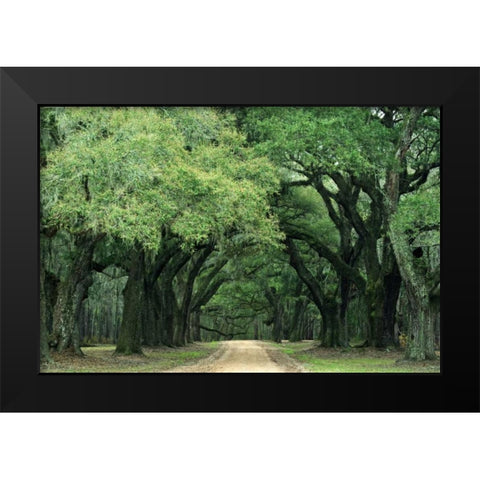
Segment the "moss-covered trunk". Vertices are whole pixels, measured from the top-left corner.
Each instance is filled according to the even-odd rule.
[[[403,280],[408,301],[409,317],[410,318],[407,339],[406,358],[410,360],[415,360],[419,361],[427,359],[435,359],[435,343],[434,316],[431,308],[429,295],[424,278],[415,270],[413,257],[405,234],[398,231],[392,226],[390,229],[390,236],[398,264],[399,269]]]
[[[181,346],[185,344],[184,331],[184,327],[173,284],[175,277],[180,270],[187,262],[192,255],[179,249],[170,259],[159,279],[160,283],[161,317],[161,323],[162,329],[161,336],[163,344],[169,346]]]
[[[396,317],[397,303],[399,296],[401,284],[401,277],[396,262],[395,262],[391,272],[384,277],[385,295],[383,307],[382,320],[383,325],[382,344],[384,346],[398,346],[398,338],[395,337],[394,329]]]
[[[214,245],[212,244],[200,250],[192,260],[186,283],[183,287],[182,302],[180,307],[178,323],[178,331],[175,336],[174,341],[175,345],[183,345],[187,342],[191,341],[191,337],[190,328],[192,308],[193,293],[195,281],[199,274],[202,267],[214,249]]]
[[[46,304],[45,283],[45,271],[41,262],[40,269],[40,361],[43,363],[52,361],[51,359],[48,342],[48,334],[46,322],[46,314],[47,308]]]
[[[321,309],[321,313],[324,324],[324,328],[322,330],[322,346],[329,347],[334,347],[343,346],[340,337],[340,328],[339,306],[335,298],[325,299]]]
[[[145,293],[146,289],[145,280],[145,274],[144,253],[140,251],[133,254],[130,266],[129,276],[124,291],[124,305],[122,321],[120,328],[115,354],[142,354],[141,342],[142,326],[145,313]]]
[[[368,281],[365,296],[368,315],[368,341],[370,346],[377,347],[382,347],[383,325],[383,304],[385,295],[384,292],[384,286],[382,280],[379,278],[372,281]]]
[[[88,289],[92,283],[92,262],[95,243],[95,239],[85,236],[75,238],[75,247],[72,253],[72,259],[68,271],[60,283],[56,302],[53,314],[53,337],[58,352],[69,350],[78,355],[84,355],[80,349],[79,326],[80,315],[82,302],[88,296]]]
[[[181,338],[181,333],[183,330],[176,298],[172,283],[173,279],[170,277],[165,278],[161,278],[160,288],[161,290],[161,334],[162,344],[169,346],[178,346],[182,345]]]
[[[365,297],[368,315],[368,341],[370,346],[377,347],[382,347],[383,327],[383,307],[385,294],[382,271],[382,267],[377,250],[377,235],[370,235],[365,242],[365,263],[367,279]]]
[[[388,233],[401,277],[403,281],[407,297],[410,316],[409,329],[407,339],[406,358],[410,360],[416,360],[435,359],[434,338],[434,320],[430,306],[430,300],[424,273],[418,271],[415,265],[414,257],[406,234],[395,222],[395,216],[398,206],[400,181],[399,172],[404,162],[406,154],[412,142],[414,127],[422,111],[422,107],[411,107],[405,129],[402,136],[395,156],[396,164],[387,174],[386,187],[387,214]]]
[[[194,342],[200,342],[201,340],[200,318],[200,312],[195,310],[192,314],[192,325],[191,329],[192,333],[192,338]]]
[[[161,302],[160,297],[161,295],[158,283],[156,281],[152,286],[145,282],[144,301],[142,308],[144,311],[142,317],[142,342],[144,345],[155,346],[161,344]]]
[[[424,302],[417,297],[413,303],[411,299],[409,301],[410,306],[415,305],[418,300],[421,301],[417,304],[418,308],[411,312],[410,317],[410,326],[407,339],[406,351],[405,355],[406,359],[418,361],[428,360],[432,360],[436,359],[435,350],[435,342],[434,317],[430,308],[424,304]]]
[[[349,279],[342,276],[340,279],[340,302],[339,319],[341,332],[340,333],[340,342],[342,346],[347,347],[349,343],[349,333],[347,317],[346,315],[348,307],[351,283]]]
[[[303,338],[304,317],[307,304],[307,300],[304,298],[298,298],[295,302],[293,313],[290,320],[288,339],[291,341],[295,341],[302,340]]]

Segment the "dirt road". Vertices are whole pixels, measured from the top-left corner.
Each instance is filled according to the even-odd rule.
[[[288,356],[280,351],[274,346],[261,341],[249,340],[239,340],[221,342],[221,346],[218,351],[209,357],[193,365],[173,369],[168,372],[175,373],[181,372],[184,373],[289,373],[304,372],[303,368]]]

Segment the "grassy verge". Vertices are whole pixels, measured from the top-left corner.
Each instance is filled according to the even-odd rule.
[[[404,352],[400,350],[387,351],[370,348],[352,348],[344,349],[324,348],[318,347],[314,341],[302,341],[300,342],[288,342],[280,344],[276,344],[279,349],[301,364],[308,372],[327,373],[440,373],[440,361],[408,362],[403,360]]]
[[[47,365],[42,365],[40,373],[155,373],[164,372],[173,368],[192,364],[214,353],[220,346],[218,342],[194,343],[184,347],[173,348],[163,347],[143,347],[144,355],[132,355],[128,356],[114,355],[115,345],[105,345],[90,347],[82,347],[85,357],[79,357],[67,355],[52,354],[53,362]]]

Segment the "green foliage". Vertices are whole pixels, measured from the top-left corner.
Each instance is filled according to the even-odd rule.
[[[307,173],[319,170],[325,173],[333,171],[337,172],[364,173],[385,165],[388,154],[392,149],[392,135],[377,121],[372,116],[372,112],[370,108],[308,107],[267,107],[250,110],[247,119],[247,130],[258,143],[257,150],[263,154],[267,154],[278,163],[295,171],[299,169]]]
[[[268,197],[277,190],[278,184],[272,165],[241,146],[245,139],[211,109],[174,109],[93,107],[89,108],[66,107],[56,118],[65,138],[63,144],[48,155],[48,165],[41,173],[42,224],[46,227],[66,230],[74,234],[89,232],[93,234],[106,234],[130,245],[138,243],[146,249],[157,250],[162,239],[162,230],[166,225],[188,245],[199,243],[212,236],[221,238],[229,229],[242,231],[259,242],[272,243],[279,237],[276,222],[268,216],[269,208]]]
[[[421,190],[402,198],[394,219],[394,225],[402,231],[407,231],[412,235],[416,235],[424,228],[435,231],[439,234],[440,220],[440,190],[439,185],[430,188]]]
[[[348,277],[351,284],[345,323],[351,336],[367,337],[378,300],[372,291],[365,292],[373,298],[365,303],[362,280],[379,290],[389,269],[390,227],[407,236],[407,251],[420,245],[432,247],[416,265],[424,261],[427,281],[437,288],[440,211],[439,163],[440,155],[440,118],[438,108],[424,108],[403,155],[398,152],[412,111],[411,107],[69,107],[41,108],[40,119],[42,263],[46,271],[61,279],[75,255],[78,238],[96,238],[94,261],[108,267],[103,274],[94,274],[88,300],[83,303],[88,315],[82,320],[96,332],[83,332],[99,341],[113,335],[103,327],[117,328],[121,312],[120,292],[126,279],[108,278],[127,273],[132,251],[146,250],[147,271],[170,241],[192,257],[176,275],[173,284],[177,301],[182,299],[190,268],[199,250],[207,244],[215,246],[193,285],[193,297],[210,284],[217,288],[202,310],[202,324],[225,332],[244,332],[247,339],[255,332],[270,339],[273,310],[281,313],[285,335],[296,329],[295,336],[308,322],[309,339],[327,325],[311,302],[312,292],[300,280],[283,245],[286,236],[293,238],[301,260],[333,310],[339,303],[342,277]],[[398,182],[401,192],[395,216],[388,214],[389,203]],[[274,300],[264,294],[275,288]],[[297,311],[305,323],[296,322]]]

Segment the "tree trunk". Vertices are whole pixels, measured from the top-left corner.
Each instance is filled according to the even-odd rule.
[[[133,253],[130,267],[129,276],[124,291],[124,305],[122,322],[120,327],[119,336],[115,353],[128,355],[133,354],[142,354],[141,341],[142,325],[145,312],[145,294],[146,290],[145,279],[145,274],[144,253],[142,251]]]
[[[380,278],[373,281],[368,280],[365,297],[368,315],[367,329],[368,335],[368,341],[369,345],[377,348],[381,347],[381,342],[383,330],[382,325],[382,317],[384,294],[383,284]]]
[[[398,266],[400,274],[404,284],[411,316],[407,339],[406,358],[412,360],[435,359],[434,338],[434,323],[430,307],[430,300],[424,276],[418,273],[415,269],[414,258],[410,248],[407,236],[404,232],[398,230],[393,223],[394,217],[397,210],[399,198],[399,172],[412,141],[414,127],[422,111],[422,107],[412,107],[395,156],[396,164],[388,173],[386,183],[388,232]]]
[[[194,311],[192,315],[192,333],[193,341],[196,342],[202,342],[201,338],[200,319],[200,312],[198,311]]]
[[[74,255],[65,278],[60,282],[57,299],[54,309],[53,318],[53,335],[58,353],[69,350],[78,355],[84,355],[80,349],[79,326],[81,304],[88,294],[88,289],[92,283],[92,265],[93,253],[96,240],[86,236],[76,237],[73,256]]]
[[[367,278],[367,283],[365,295],[368,317],[368,339],[369,345],[378,348],[382,347],[383,327],[383,305],[385,297],[385,292],[384,288],[382,270],[377,251],[377,239],[374,235],[365,240],[365,262]]]
[[[299,277],[294,293],[296,299],[293,308],[293,312],[291,312],[287,335],[289,341],[297,341],[302,339],[301,330],[303,317],[307,303],[305,298],[298,298],[301,296],[304,286],[303,282]]]
[[[168,340],[171,346],[185,346],[185,329],[181,309],[178,304],[173,285],[174,278],[181,269],[188,261],[191,257],[190,254],[180,251],[171,258],[162,276],[162,284],[164,304],[166,311],[165,319],[168,323],[167,332],[168,330]]]
[[[161,342],[161,317],[160,308],[161,310],[160,291],[157,282],[152,285],[150,285],[145,282],[144,303],[142,307],[144,311],[142,330],[142,344],[152,346],[159,345]]]
[[[174,278],[179,271],[186,263],[192,255],[179,251],[171,257],[162,274],[159,279],[161,295],[160,293],[161,308],[160,306],[162,332],[161,333],[161,340],[164,345],[171,346],[180,346],[185,344],[183,323],[181,317],[173,285]]]
[[[395,334],[394,331],[397,303],[399,296],[401,284],[401,278],[396,261],[395,261],[391,272],[385,276],[385,295],[383,309],[383,333],[382,342],[383,346],[391,346],[393,345],[398,346],[398,339]]]
[[[303,339],[303,334],[302,330],[304,317],[307,302],[304,298],[300,298],[295,301],[295,303],[289,329],[288,339],[291,341],[297,341]]]
[[[215,248],[213,244],[205,248],[199,253],[197,258],[194,260],[185,285],[182,299],[182,303],[180,311],[180,329],[178,341],[181,345],[189,341],[187,333],[189,329],[190,319],[192,307],[192,303],[194,284],[196,279],[199,274],[201,268]]]
[[[404,282],[408,303],[410,316],[409,329],[407,339],[406,358],[410,360],[414,360],[418,361],[435,359],[435,347],[434,320],[430,306],[430,300],[426,285],[422,277],[415,272],[413,261],[413,257],[405,234],[398,232],[391,226],[390,231],[390,236],[401,275]]]
[[[170,279],[160,278],[161,300],[161,343],[170,347],[174,346],[174,337],[175,315],[175,307],[174,302],[176,302],[175,296]]]
[[[321,314],[325,327],[323,331],[322,346],[329,347],[335,347],[342,346],[339,336],[339,306],[335,299],[326,299],[322,305]]]
[[[286,242],[287,248],[290,258],[290,264],[296,271],[299,277],[306,285],[313,301],[322,316],[322,330],[321,335],[323,345],[334,347],[340,345],[338,335],[339,310],[337,302],[335,297],[331,298],[325,295],[323,291],[320,283],[306,267],[292,239],[287,238]]]
[[[48,334],[53,331],[53,314],[58,295],[59,279],[55,275],[48,271],[44,269],[44,286],[43,286],[45,298],[45,321]]]
[[[51,361],[51,359],[48,342],[48,334],[46,322],[46,315],[47,309],[46,305],[45,282],[45,271],[41,262],[40,267],[40,359],[41,363],[46,363]]]
[[[347,310],[348,306],[350,289],[351,284],[350,280],[342,276],[340,279],[340,300],[341,298],[339,317],[340,322],[340,326],[342,330],[340,337],[340,341],[343,347],[347,347],[349,343],[349,338],[348,323],[346,315]]]
[[[265,290],[265,295],[269,303],[272,308],[270,321],[268,323],[273,325],[272,332],[272,340],[277,343],[280,343],[282,339],[282,324],[283,310],[279,296],[276,292],[275,287],[270,287]]]
[[[254,323],[254,340],[258,340],[259,338],[259,329],[258,320],[259,319],[255,318]]]
[[[272,333],[273,341],[277,343],[281,343],[282,339],[282,316],[279,314],[277,314],[274,319]]]

